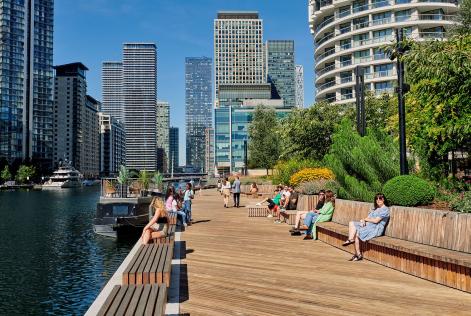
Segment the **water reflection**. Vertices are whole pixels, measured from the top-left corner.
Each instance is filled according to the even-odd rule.
[[[41,315],[68,315],[83,314],[91,304],[96,296],[130,250],[136,240],[118,241],[93,234],[92,222],[99,193],[99,188],[87,188],[57,191],[0,192],[0,315],[28,314]]]

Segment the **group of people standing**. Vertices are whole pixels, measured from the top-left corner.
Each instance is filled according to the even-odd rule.
[[[238,207],[239,209],[240,205],[241,183],[239,177],[240,176],[236,176],[234,181],[231,185],[231,183],[227,177],[221,182],[218,182],[218,190],[220,191],[224,198],[224,207],[227,208],[229,207],[229,199],[232,192],[233,196],[233,203],[234,201],[233,207]]]
[[[152,201],[150,206],[154,213],[153,217],[145,227],[144,227],[141,238],[143,244],[147,244],[150,239],[166,237],[168,232],[168,214],[174,212],[177,214],[177,223],[181,223],[185,227],[192,224],[192,201],[194,197],[194,193],[191,183],[187,183],[184,191],[177,192],[173,186],[169,186],[166,193],[164,202],[161,198],[155,197]]]

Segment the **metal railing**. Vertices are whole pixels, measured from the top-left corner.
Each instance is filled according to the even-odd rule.
[[[338,19],[354,14],[365,11],[373,9],[387,6],[395,4],[407,4],[413,2],[410,0],[395,0],[394,2],[390,1],[381,1],[361,6],[355,8],[356,12],[351,8],[347,11],[336,11],[332,17],[325,20],[315,26],[315,32],[319,32],[325,27],[333,23]],[[445,3],[458,4],[456,0],[418,0],[418,2],[427,3]]]
[[[376,20],[369,21],[347,26],[342,28],[337,31],[330,32],[326,35],[316,41],[316,46],[318,46],[330,39],[340,35],[344,34],[360,29],[383,24],[403,22],[410,21],[432,21],[436,20],[441,21],[452,21],[457,15],[433,14],[421,14],[416,17],[408,16],[410,15],[405,16],[395,17],[392,16],[384,19]]]
[[[329,81],[319,85],[316,85],[317,90],[317,94],[324,90],[337,84],[343,84],[351,82],[353,82],[353,76],[349,76],[351,77],[345,77],[338,80]],[[393,76],[396,74],[396,71],[391,69],[391,70],[380,71],[376,72],[370,73],[365,74],[365,79],[369,80],[377,78],[381,78]]]

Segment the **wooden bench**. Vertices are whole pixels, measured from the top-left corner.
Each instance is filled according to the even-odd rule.
[[[431,281],[471,293],[471,214],[465,214],[453,212],[394,206],[390,208],[390,221],[383,236],[361,243],[362,251],[365,258],[391,268]],[[354,252],[354,246],[342,247],[342,243],[348,238],[348,221],[353,220],[358,220],[367,216],[372,204],[337,199],[332,222],[321,223],[317,225],[318,239],[334,246],[352,253]]]
[[[124,271],[122,283],[125,285],[136,284],[134,285],[145,284],[164,284],[168,287],[170,283],[171,266],[173,255],[174,243],[168,244],[159,244],[141,245],[133,258]]]
[[[166,237],[154,238],[152,240],[154,244],[171,244],[174,242],[176,230],[176,225],[168,225],[168,230],[167,235]]]
[[[101,316],[110,315],[157,315],[155,316],[165,315],[165,309],[167,298],[167,289],[166,285],[149,284],[145,285],[116,285],[114,287],[99,311],[97,315]]]
[[[177,223],[177,213],[173,212],[168,212],[168,224],[171,225],[176,225]]]

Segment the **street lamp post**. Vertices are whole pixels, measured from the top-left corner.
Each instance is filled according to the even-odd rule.
[[[360,66],[356,66],[355,71],[355,91],[357,118],[357,130],[360,135],[364,136],[366,132],[366,117],[365,113],[364,84],[364,68]]]
[[[406,143],[405,108],[404,93],[408,91],[408,86],[404,82],[404,63],[402,57],[406,50],[403,40],[403,30],[404,29],[400,28],[396,30],[396,36],[397,50],[395,55],[391,56],[393,60],[396,57],[397,66],[398,86],[396,90],[398,97],[399,130],[400,148],[400,175],[408,175],[408,166],[406,154]]]

